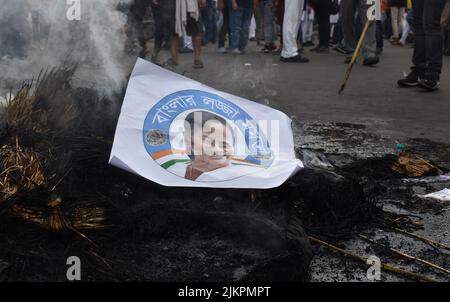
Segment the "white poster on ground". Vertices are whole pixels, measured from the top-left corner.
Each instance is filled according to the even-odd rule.
[[[224,188],[271,188],[279,186],[304,166],[295,155],[290,118],[278,110],[226,93],[219,91],[155,65],[139,58],[129,81],[118,123],[110,158],[110,164],[146,178],[161,185],[168,186]]]

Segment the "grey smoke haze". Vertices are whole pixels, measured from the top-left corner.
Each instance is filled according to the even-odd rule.
[[[133,0],[81,0],[81,21],[69,21],[66,16],[69,6],[66,0],[0,0],[0,89],[4,89],[12,83],[18,83],[36,76],[42,68],[57,66],[64,62],[73,63],[78,63],[79,67],[76,76],[76,84],[94,88],[109,93],[123,87],[126,76],[129,72],[129,65],[132,59],[125,56],[124,49],[126,36],[124,28],[128,17],[123,13],[117,10],[119,3],[125,5]]]

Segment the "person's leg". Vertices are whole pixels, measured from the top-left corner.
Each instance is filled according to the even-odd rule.
[[[264,15],[264,31],[265,41],[266,45],[273,45],[274,43],[274,20],[273,13],[271,7],[271,0],[264,0],[262,4],[263,5]]]
[[[340,12],[342,29],[343,39],[346,49],[352,51],[356,48],[357,42],[355,30],[355,18],[356,4],[354,0],[342,0],[341,3]]]
[[[383,24],[381,20],[377,20],[376,23],[376,46],[376,52],[377,54],[381,54],[383,51],[384,46],[383,29]]]
[[[403,45],[405,45],[410,32],[410,26],[408,22],[405,22],[405,25],[402,32],[402,36],[400,40],[400,44]]]
[[[159,52],[160,52],[164,38],[164,32],[162,19],[161,15],[161,11],[159,5],[154,4],[152,0],[151,5],[151,6],[155,24],[154,45],[154,47],[152,55],[152,61],[153,61],[157,60]]]
[[[442,14],[446,1],[447,0],[427,0],[424,2],[423,15],[423,23],[425,35],[426,60],[427,64],[425,71],[425,78],[428,79],[439,80],[442,69],[443,59],[443,39],[440,22]]]
[[[314,46],[313,42],[312,41],[312,29],[313,25],[311,21],[311,14],[310,16],[311,11],[307,8],[308,9],[304,11],[302,15],[300,26],[299,35],[300,36],[301,34],[301,38],[299,37],[299,41],[301,41],[304,46]]]
[[[262,11],[259,9],[255,9],[254,11],[252,7],[252,15],[254,15],[255,25],[256,25],[255,34],[256,41],[258,42],[258,45],[260,45],[260,40],[261,42],[264,38],[264,20]]]
[[[391,7],[391,11],[392,27],[392,39],[398,39],[399,37],[399,8],[397,7]]]
[[[373,21],[367,32],[361,51],[362,55],[364,58],[364,65],[372,65],[378,63],[379,60],[376,54],[376,25]],[[367,12],[370,5],[367,4],[366,0],[359,0],[359,7],[358,7],[360,19],[364,27],[368,19],[367,16]]]
[[[419,77],[423,77],[425,72],[426,64],[426,41],[424,28],[423,24],[424,6],[425,1],[430,1],[428,0],[414,0],[413,3],[413,20],[414,42],[414,48],[412,61],[413,65],[412,69],[416,71]]]
[[[209,19],[208,21],[210,25],[209,27],[210,29],[209,42],[214,43],[212,44],[216,43],[217,33],[216,15],[216,11],[213,0],[208,0],[208,8],[210,12],[209,15]]]
[[[403,8],[399,8],[399,35],[400,37],[403,33],[404,29],[405,18],[405,14],[406,10],[405,7],[401,7]]]
[[[314,27],[314,10],[312,10],[307,14],[305,14],[305,18],[308,25],[307,24],[307,28],[306,35],[304,36],[304,40],[312,42],[313,31]]]
[[[331,4],[331,0],[321,0],[323,1],[318,1],[316,12],[319,28],[319,46],[325,47],[327,48],[329,47],[330,33],[330,18]]]
[[[237,9],[239,10],[234,11],[230,5],[228,8],[229,14],[231,38],[231,49],[236,51],[239,47],[240,35],[241,26],[242,12],[242,8]]]
[[[285,0],[285,9],[283,27],[283,48],[281,56],[284,58],[289,58],[294,57],[298,55],[297,42],[298,33],[300,25],[300,22],[303,10],[304,0]]]
[[[173,65],[178,65],[179,61],[178,60],[178,42],[179,38],[177,35],[173,35],[170,42],[170,46],[171,60]]]
[[[195,62],[201,61],[200,60],[201,51],[202,43],[202,39],[200,35],[198,36],[192,37],[193,44],[194,48],[194,58]]]
[[[224,3],[225,7],[222,12],[223,17],[223,21],[221,30],[219,36],[219,42],[218,47],[220,48],[224,48],[225,46],[227,34],[230,34],[230,24],[228,7],[228,3],[226,0]],[[229,40],[231,40],[231,37],[229,37]]]
[[[239,46],[239,50],[244,51],[248,43],[249,37],[249,29],[253,14],[253,7],[244,7],[242,13],[241,30]]]

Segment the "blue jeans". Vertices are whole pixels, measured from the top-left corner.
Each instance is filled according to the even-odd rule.
[[[231,39],[231,48],[234,49],[245,50],[248,43],[249,35],[249,30],[253,13],[253,5],[249,6],[240,6],[238,10],[234,11],[230,5],[229,9],[230,17]]]
[[[275,39],[274,36],[274,18],[273,13],[271,8],[271,4],[272,0],[262,0],[260,4],[260,8],[264,19],[264,31],[265,43],[268,44],[273,44]]]
[[[215,43],[216,39],[216,9],[215,11],[213,0],[208,0],[207,3],[206,7],[202,9],[201,13],[202,17],[202,21],[205,29],[204,34],[202,39],[205,44],[209,42]]]

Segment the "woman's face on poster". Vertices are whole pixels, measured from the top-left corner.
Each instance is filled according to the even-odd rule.
[[[198,131],[202,131],[202,133],[197,133],[194,136],[193,146],[195,162],[201,162],[207,165],[209,171],[219,168],[228,166],[230,159],[234,154],[234,137],[231,129],[229,126],[225,125],[219,121],[211,120],[206,122],[202,130],[196,130]]]

